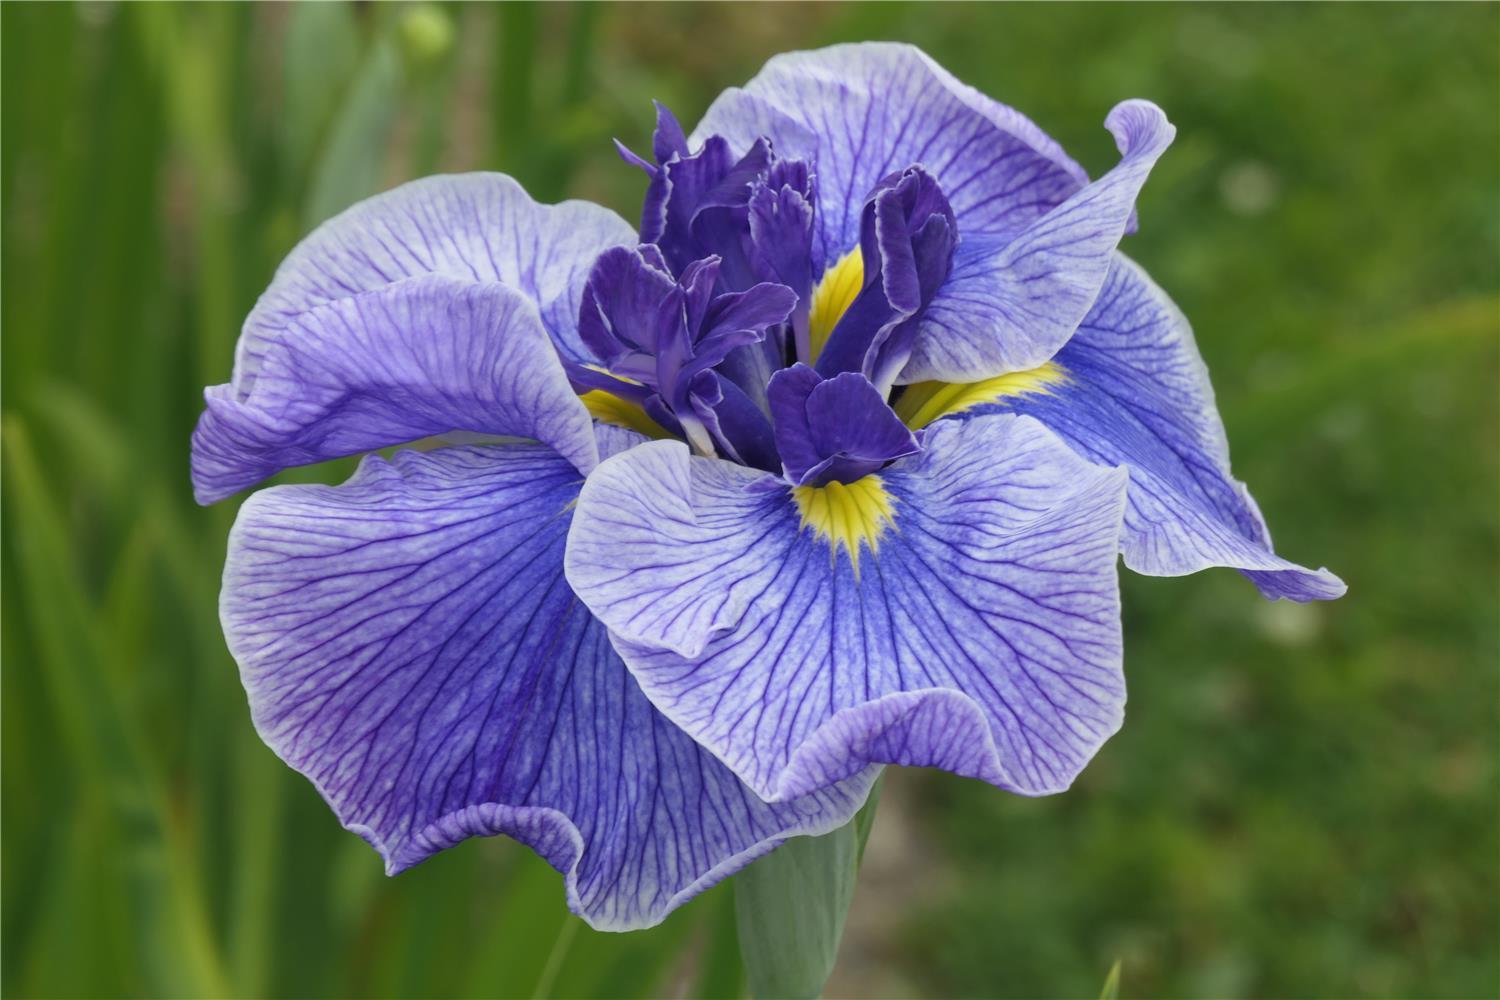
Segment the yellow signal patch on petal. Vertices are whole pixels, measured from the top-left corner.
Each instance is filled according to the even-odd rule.
[[[810,528],[819,537],[829,542],[835,560],[840,547],[848,553],[857,574],[861,547],[868,546],[872,554],[877,552],[881,536],[894,522],[894,502],[877,474],[870,474],[852,483],[832,482],[824,486],[798,486],[792,488],[793,497],[801,515],[801,524],[804,529]]]
[[[1069,381],[1066,371],[1055,363],[1049,361],[1034,369],[1011,373],[973,383],[951,383],[932,381],[909,385],[894,405],[895,411],[911,430],[922,429],[939,418],[1009,397],[1035,393],[1050,393],[1053,388]]]
[[[592,417],[600,421],[633,430],[655,439],[672,439],[673,435],[653,420],[640,405],[627,401],[604,390],[595,389],[582,394],[580,398]]]
[[[860,250],[856,247],[832,267],[825,271],[813,293],[809,315],[809,342],[811,357],[806,360],[808,364],[814,363],[838,322],[862,289],[864,282],[864,270]]]

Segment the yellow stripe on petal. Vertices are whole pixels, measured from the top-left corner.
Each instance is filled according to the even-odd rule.
[[[832,267],[826,270],[813,293],[809,316],[809,337],[811,358],[804,359],[809,365],[814,363],[838,322],[862,289],[864,281],[863,260],[857,246]]]
[[[801,516],[801,525],[829,543],[835,560],[840,547],[848,553],[857,576],[861,548],[867,546],[872,554],[877,553],[880,539],[888,527],[894,525],[894,501],[885,489],[879,475],[871,474],[849,484],[834,482],[821,486],[793,486],[792,493]]]
[[[580,398],[592,417],[600,421],[633,430],[655,439],[670,439],[674,436],[650,417],[641,406],[616,396],[604,390],[595,390],[583,393]]]
[[[1003,375],[973,383],[951,383],[932,381],[908,385],[893,407],[910,429],[919,430],[942,417],[1007,398],[1027,394],[1045,394],[1069,381],[1066,371],[1054,362],[1047,362],[1037,368]]]

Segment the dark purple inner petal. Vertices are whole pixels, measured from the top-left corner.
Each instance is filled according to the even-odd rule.
[[[714,425],[710,428],[721,449],[729,456],[746,465],[772,472],[780,472],[781,463],[771,423],[756,403],[737,384],[715,371],[713,375],[717,380],[717,401],[713,408]]]
[[[773,376],[769,390],[777,444],[786,477],[796,485],[822,486],[832,481],[853,482],[879,469],[892,460],[916,453],[921,448],[916,438],[887,403],[883,395],[862,373],[846,372],[826,380],[809,366],[798,364]]]
[[[811,243],[814,230],[814,206],[816,198],[813,178],[806,163],[794,160],[779,160],[772,165],[763,184],[752,194],[747,215],[752,270],[760,280],[778,281],[798,295],[798,304],[792,318],[793,340],[799,358],[808,356],[808,317],[813,286],[812,251]]]
[[[657,112],[657,120],[653,138],[653,154],[658,164],[665,163],[674,156],[687,156],[689,151],[686,136],[679,122],[670,110],[660,102],[653,102]]]
[[[701,451],[770,470],[780,468],[763,393],[752,397],[728,375],[715,370],[732,356],[763,351],[769,333],[785,326],[797,303],[797,295],[785,285],[764,282],[740,291],[722,292],[722,261],[712,256],[692,261],[675,277],[657,245],[644,244],[636,248],[618,248],[599,257],[585,286],[580,315],[580,335],[607,371],[597,371],[582,365],[568,365],[568,374],[577,392],[601,390],[639,406],[661,426],[687,438]],[[760,387],[778,366],[765,357]]]
[[[864,204],[860,251],[864,261],[865,284],[858,298],[837,325],[817,361],[818,372],[827,377],[846,371],[862,371],[882,392],[888,392],[909,356],[921,313],[947,277],[958,240],[957,224],[950,206],[936,180],[921,167],[915,165],[884,179]]]
[[[613,367],[621,359],[635,352],[657,353],[659,328],[656,312],[664,298],[676,284],[664,267],[657,266],[658,255],[627,247],[609,249],[597,259],[584,289],[579,319],[579,333],[585,345],[607,366]]]

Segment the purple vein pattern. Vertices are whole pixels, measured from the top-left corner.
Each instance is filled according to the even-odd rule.
[[[935,427],[921,457],[897,461],[883,475],[900,525],[856,571],[800,526],[779,478],[690,455],[680,443],[660,442],[633,449],[602,465],[586,483],[567,552],[568,579],[615,635],[618,648],[653,702],[769,800],[787,800],[881,762],[940,767],[1030,795],[1062,790],[1120,722],[1124,700],[1116,561],[1126,471],[1089,465],[1031,419],[995,416]]]
[[[780,842],[789,832],[821,832],[842,822],[862,802],[873,772],[786,804],[767,805],[714,758],[652,708],[610,645],[604,628],[573,595],[562,575],[562,553],[581,476],[546,446],[518,445],[399,452],[392,463],[371,456],[342,487],[292,486],[264,490],[246,502],[233,533],[222,610],[227,639],[241,669],[255,724],[266,742],[317,785],[345,825],[371,841],[393,874],[471,835],[504,833],[527,843],[566,875],[569,904],[598,928],[626,928],[656,923],[677,904]]]
[[[1227,443],[1205,367],[1185,317],[1136,264],[1117,254],[1100,296],[1075,334],[1053,360],[1067,373],[1067,381],[1046,393],[1021,395],[956,416],[1005,411],[1031,414],[1055,430],[1081,455],[1099,464],[1128,466],[1132,477],[1120,548],[1127,566],[1147,575],[1177,576],[1220,565],[1240,569],[1269,597],[1301,601],[1334,599],[1344,594],[1345,584],[1327,570],[1309,571],[1274,555],[1263,518],[1244,485],[1231,477]]]
[[[475,174],[421,179],[359,204],[319,227],[290,254],[246,321],[237,348],[233,381],[205,390],[207,407],[194,438],[193,471],[197,499],[207,504],[230,495],[283,468],[348,455],[454,430],[544,439],[585,471],[597,459],[587,421],[557,369],[552,348],[568,357],[582,354],[576,320],[583,280],[595,255],[609,246],[634,240],[630,226],[609,210],[579,201],[549,207],[533,202],[514,180],[499,175]]]
[[[365,454],[356,474],[341,486],[272,486],[245,500],[228,543],[220,615],[260,734],[397,873],[473,835],[505,835],[526,843],[561,872],[569,907],[598,929],[642,928],[790,837],[825,833],[850,821],[885,764],[938,767],[1026,795],[1065,789],[1121,723],[1125,697],[1117,565],[1162,576],[1233,566],[1271,598],[1332,599],[1344,584],[1278,557],[1249,491],[1234,479],[1206,371],[1184,317],[1117,245],[1136,226],[1135,199],[1175,130],[1154,104],[1125,100],[1105,117],[1121,157],[1094,181],[1028,118],[964,85],[912,46],[874,43],[777,56],[745,87],[724,92],[691,134],[660,105],[649,157],[619,149],[646,176],[641,229],[590,203],[537,204],[510,178],[487,173],[424,179],[363,202],[319,227],[289,254],[243,326],[229,383],[211,387],[192,443],[191,478],[199,502],[217,502],[291,467]],[[975,397],[966,385],[1046,364],[1039,391]],[[435,448],[368,454],[428,438]]]

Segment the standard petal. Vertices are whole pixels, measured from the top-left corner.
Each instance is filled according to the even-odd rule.
[[[904,44],[871,42],[777,55],[742,89],[729,89],[714,102],[689,140],[694,149],[714,133],[725,136],[736,150],[744,150],[762,134],[770,138],[777,154],[811,160],[817,177],[819,234],[815,242],[816,269],[820,272],[858,244],[861,211],[867,195],[889,174],[919,163],[935,176],[951,201],[961,235],[1002,239],[1015,236],[1088,182],[1084,171],[1027,117],[965,86],[916,47]]]
[[[317,462],[452,431],[530,437],[546,442],[585,472],[598,460],[590,419],[559,364],[533,301],[511,286],[427,274],[326,303],[293,316],[279,337],[262,345],[255,379],[207,389],[206,408],[193,435],[192,472],[196,496],[201,503],[214,502],[288,467]]]
[[[1114,108],[1105,121],[1121,152],[1118,165],[1012,238],[999,240],[965,231],[960,220],[961,243],[948,278],[924,314],[900,382],[935,380],[955,382],[974,381],[1041,365],[1067,341],[1098,296],[1114,252],[1133,217],[1135,199],[1155,163],[1176,133],[1160,109],[1146,101],[1127,101]]]
[[[1206,370],[1186,318],[1140,267],[1117,253],[1098,301],[1054,361],[1062,375],[1043,391],[1019,394],[969,413],[1008,411],[1033,415],[1059,433],[1080,455],[1102,464],[1127,466],[1130,471],[1129,499],[1122,538],[1123,556],[1129,568],[1148,575],[1181,575],[1220,565],[1240,569],[1269,597],[1301,601],[1338,598],[1346,591],[1343,582],[1325,569],[1311,571],[1274,555],[1265,523],[1244,485],[1232,478],[1225,435]]]
[[[372,455],[342,487],[278,486],[247,500],[231,537],[220,608],[227,640],[240,667],[258,732],[282,758],[313,781],[346,826],[370,840],[394,874],[471,835],[505,834],[524,841],[564,874],[570,907],[596,928],[621,930],[653,925],[674,907],[791,835],[824,832],[848,820],[870,788],[874,770],[796,802],[769,806],[652,708],[610,646],[605,631],[571,592],[561,570],[563,549],[580,477],[571,465],[539,445],[400,452],[391,463]]]
[[[1123,155],[1118,165],[1095,182],[1028,118],[961,83],[914,46],[889,43],[861,43],[774,57],[743,90],[727,90],[711,107],[689,141],[696,145],[719,133],[741,150],[762,134],[770,137],[778,154],[803,157],[813,163],[818,189],[818,237],[813,248],[819,274],[859,244],[860,213],[867,195],[890,173],[921,164],[951,202],[960,241],[948,278],[920,320],[911,356],[899,381],[972,381],[1039,365],[1063,344],[1098,294],[1111,253],[1132,222],[1135,198],[1152,167],[1175,133],[1160,110],[1146,101],[1125,101],[1105,119]]]
[[[594,259],[606,248],[635,242],[634,228],[610,210],[582,200],[540,205],[512,178],[495,172],[436,176],[414,181],[357,204],[317,228],[290,253],[246,321],[237,350],[235,380],[237,390],[248,393],[266,348],[282,338],[293,319],[311,308],[379,288],[408,277],[435,273],[478,283],[501,283],[519,290],[536,304],[542,321],[563,356],[580,363],[594,360],[576,335],[580,294]]]
[[[692,457],[676,442],[649,443],[601,464],[584,487],[568,543],[567,574],[577,593],[610,628],[615,645],[655,706],[731,767],[767,801],[791,798],[859,773],[873,762],[941,767],[1031,795],[1063,789],[1120,723],[1124,696],[1116,560],[1126,472],[1087,464],[1034,420],[993,417],[932,427],[922,453],[842,491],[845,500],[857,492],[881,500],[892,521],[882,532],[868,517],[862,523],[870,547],[857,564],[834,540],[851,537],[847,517],[832,536],[799,521],[799,508],[784,481],[723,462]]]

